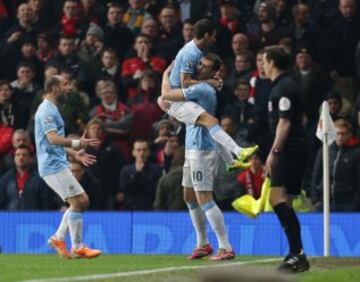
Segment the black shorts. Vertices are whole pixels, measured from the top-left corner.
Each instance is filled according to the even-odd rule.
[[[270,177],[271,181],[271,187],[284,187],[288,195],[299,195],[301,191],[304,174],[306,163],[306,144],[305,140],[301,139],[294,142],[286,145],[284,150],[278,157],[277,163]]]

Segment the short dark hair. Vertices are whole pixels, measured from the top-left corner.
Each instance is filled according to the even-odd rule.
[[[193,31],[195,39],[202,39],[205,35],[207,33],[212,34],[216,31],[216,27],[214,23],[211,21],[207,19],[203,19],[198,21],[197,21],[194,26],[194,31]]]
[[[213,65],[213,70],[218,71],[223,64],[223,61],[217,54],[213,53],[208,53],[203,57],[206,59],[212,61]]]
[[[274,45],[275,46],[269,46],[265,48],[264,53],[268,61],[272,60],[274,63],[275,67],[279,69],[280,70],[287,70],[289,66],[290,62],[290,57],[286,50],[282,47]]]
[[[151,39],[147,34],[141,33],[139,34],[135,37],[135,42],[136,42],[138,38],[146,38],[151,44]]]
[[[149,149],[150,146],[149,141],[143,138],[139,138],[137,139],[133,142],[132,149],[134,149],[136,143],[146,143]]]
[[[58,75],[54,75],[56,76],[53,76],[48,79],[44,82],[44,89],[45,93],[50,93],[53,89],[54,86],[59,86],[61,81],[60,80],[59,76]]]
[[[2,85],[7,85],[11,91],[12,88],[10,82],[7,80],[3,79],[1,80],[0,81],[0,87],[4,86]]]
[[[30,68],[34,73],[35,71],[35,67],[33,63],[26,61],[21,61],[17,66],[17,72],[20,68],[24,67],[25,68]]]
[[[30,146],[23,144],[19,144],[21,145],[16,146],[15,150],[15,154],[18,149],[23,149],[27,150],[30,156],[33,156],[33,152],[31,148],[32,147],[28,147]]]

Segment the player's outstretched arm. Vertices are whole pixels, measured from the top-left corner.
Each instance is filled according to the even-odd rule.
[[[58,135],[56,131],[51,131],[46,134],[46,136],[50,144],[55,145],[66,147],[70,147],[76,150],[83,149],[85,149],[89,147],[96,147],[100,144],[100,140],[99,139],[91,138],[85,138],[86,132],[84,132],[83,136],[79,139],[72,139],[61,136]]]

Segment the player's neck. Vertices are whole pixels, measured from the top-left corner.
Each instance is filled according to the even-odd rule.
[[[273,70],[270,77],[271,81],[275,81],[283,72],[284,74],[284,71],[277,69],[273,69]]]
[[[57,106],[58,105],[58,101],[57,101],[56,97],[53,97],[55,96],[51,94],[47,94],[45,97],[45,99],[49,101]]]
[[[205,46],[204,45],[204,44],[202,40],[199,40],[195,38],[193,38],[193,40],[196,46],[201,50],[203,50]]]

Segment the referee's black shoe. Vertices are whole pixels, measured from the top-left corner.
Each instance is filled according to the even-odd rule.
[[[300,254],[290,254],[285,257],[283,263],[276,269],[279,271],[289,273],[296,273],[303,272],[309,270],[310,266],[310,264],[304,252]]]

